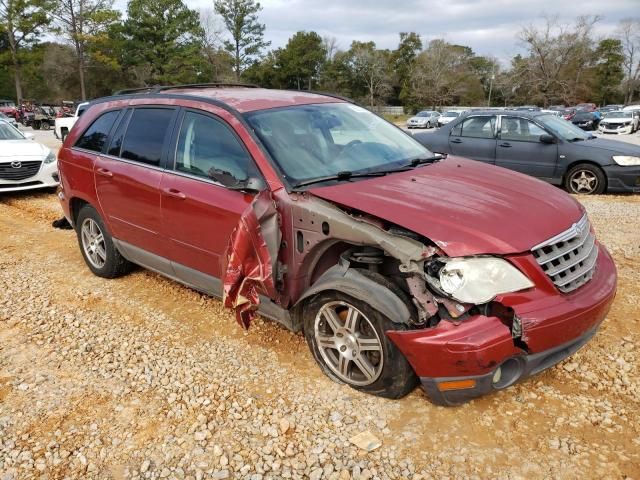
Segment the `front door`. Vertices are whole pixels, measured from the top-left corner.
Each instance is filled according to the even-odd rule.
[[[196,110],[185,110],[181,116],[176,142],[175,157],[170,163],[161,185],[163,228],[164,234],[169,240],[170,256],[177,276],[199,288],[209,291],[211,278],[220,279],[230,236],[239,223],[241,216],[250,206],[254,196],[231,188],[239,182],[259,175],[251,157],[229,125],[221,118]]]
[[[530,175],[551,182],[556,172],[558,148],[556,143],[549,144],[540,141],[540,136],[549,134],[548,132],[527,118],[504,116],[501,120],[501,124],[496,151],[496,165]]]
[[[450,152],[455,155],[468,158],[490,164],[495,164],[496,140],[496,115],[479,115],[469,117],[464,120],[451,129],[449,140],[449,144]]]

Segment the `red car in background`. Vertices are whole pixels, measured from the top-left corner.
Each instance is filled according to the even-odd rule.
[[[66,138],[59,154],[62,208],[75,229],[85,263],[98,276],[112,278],[126,274],[135,263],[221,299],[247,329],[255,311],[296,331],[303,331],[315,360],[329,377],[363,391],[396,399],[411,391],[419,381],[433,402],[450,406],[507,386],[556,364],[583,346],[595,333],[608,312],[616,291],[616,270],[610,254],[600,244],[581,204],[553,186],[511,171],[452,156],[434,155],[409,135],[369,111],[341,98],[325,95],[234,86],[196,85],[130,91],[92,102]]]
[[[581,103],[572,108],[578,111],[589,112],[593,112],[597,110],[597,107],[595,103]]]
[[[15,103],[13,100],[0,99],[0,112],[16,120],[17,120],[17,111]]]

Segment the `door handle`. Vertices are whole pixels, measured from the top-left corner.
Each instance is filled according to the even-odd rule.
[[[186,195],[180,191],[176,189],[172,188],[167,188],[162,191],[167,195],[181,200],[182,200],[186,199]]]
[[[96,171],[97,174],[106,177],[111,178],[113,177],[113,173],[110,171],[106,169],[102,168],[97,168]]]
[[[498,145],[501,147],[507,148],[511,148],[513,146],[509,143],[502,143]]]
[[[452,143],[456,143],[457,144],[462,143],[462,140],[458,139],[454,139],[449,141]]]

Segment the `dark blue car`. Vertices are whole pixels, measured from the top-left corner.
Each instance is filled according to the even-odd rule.
[[[413,136],[433,152],[449,154],[464,157],[517,171],[565,188],[569,193],[590,194],[600,194],[606,192],[640,192],[640,147],[619,141],[598,138],[567,121],[549,113],[500,110],[472,111],[444,126],[434,133],[418,133]]]

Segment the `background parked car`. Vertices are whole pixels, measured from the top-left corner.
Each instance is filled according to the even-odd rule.
[[[8,122],[0,120],[0,192],[5,192],[52,187],[56,187],[59,181],[56,158],[55,154],[46,147],[32,140]]]
[[[575,125],[582,129],[587,131],[591,131],[596,130],[600,121],[600,116],[594,112],[581,111],[577,111],[575,115],[571,118],[571,122]]]
[[[15,120],[16,112],[16,106],[14,101],[12,100],[4,99],[0,99],[0,113],[3,113],[9,117],[13,117]]]
[[[415,116],[410,118],[407,122],[407,128],[431,128],[436,126],[441,115],[438,111],[430,111],[426,110],[418,112]]]
[[[7,122],[14,126],[16,128],[18,128],[19,125],[15,118],[7,116],[7,115],[1,112],[0,113],[0,120],[2,120]]]
[[[549,114],[534,112],[518,112],[505,110],[501,112],[477,112],[461,117],[433,133],[417,133],[413,136],[434,152],[451,154],[476,160],[528,174],[553,184],[563,187],[571,193],[594,194],[609,192],[640,192],[640,147],[623,142],[595,137],[569,122]]]
[[[78,119],[86,109],[90,103],[84,102],[78,105],[73,116],[69,116],[59,117],[55,119],[54,129],[54,133],[55,137],[63,141],[71,130],[71,129]]]
[[[573,117],[577,112],[575,109],[571,108],[570,108],[562,111],[561,114],[562,118],[566,120],[571,120]]]
[[[598,109],[595,103],[581,103],[577,104],[574,108],[578,111],[593,112]]]
[[[462,113],[461,111],[446,111],[438,118],[437,122],[437,126],[440,127],[447,124],[453,120],[459,117]]]
[[[599,125],[598,130],[601,133],[630,134],[638,130],[640,121],[640,111],[636,112],[632,111],[613,111],[605,113],[602,120]]]

